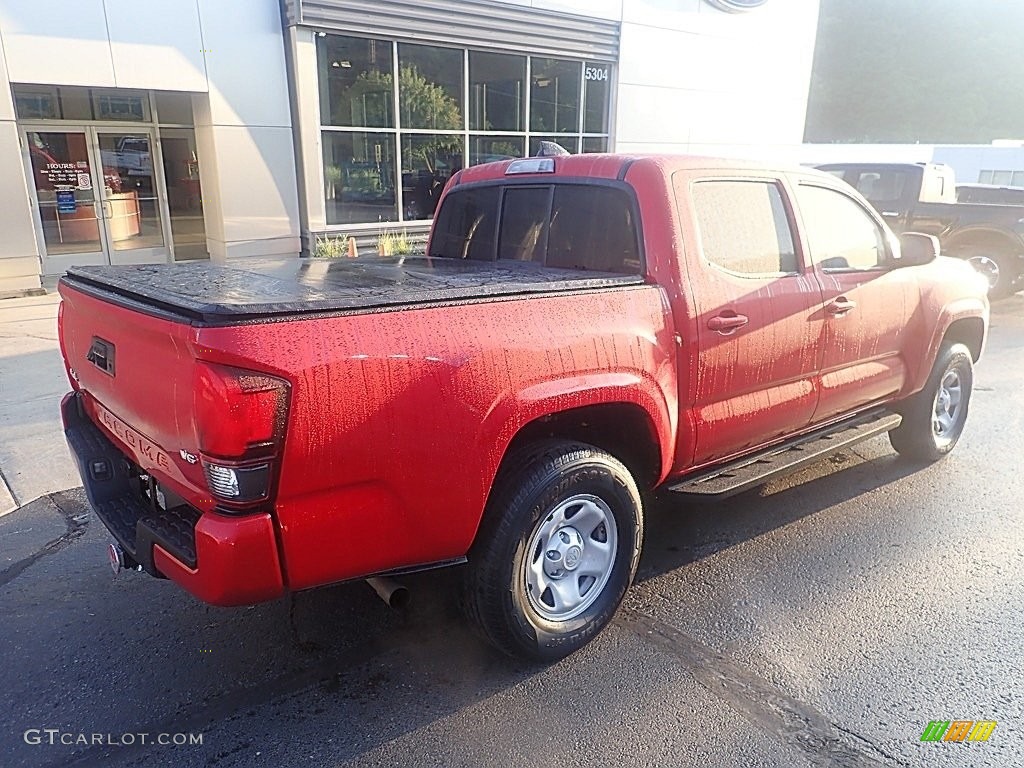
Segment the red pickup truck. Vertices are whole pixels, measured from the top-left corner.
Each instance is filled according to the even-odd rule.
[[[972,365],[982,352],[989,318],[985,282],[964,262],[938,257],[935,238],[910,234],[897,241],[871,206],[846,184],[825,173],[694,158],[596,155],[514,160],[464,169],[450,180],[440,202],[426,256],[401,258],[253,261],[240,268],[208,264],[74,268],[61,281],[60,339],[72,390],[62,404],[66,433],[94,510],[113,535],[115,556],[216,605],[251,604],[320,585],[466,562],[467,613],[493,643],[508,652],[551,661],[581,647],[611,619],[633,577],[642,547],[644,493],[658,487],[693,496],[723,498],[865,438],[887,432],[897,452],[932,461],[951,451],[964,426],[972,389]]]

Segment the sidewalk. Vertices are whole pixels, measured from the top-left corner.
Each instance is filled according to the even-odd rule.
[[[0,516],[45,494],[81,485],[64,439],[59,412],[59,400],[69,389],[59,350],[56,322],[59,300],[55,291],[44,296],[0,300]]]

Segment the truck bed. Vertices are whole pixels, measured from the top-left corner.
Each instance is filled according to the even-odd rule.
[[[423,305],[600,288],[643,283],[642,277],[544,267],[533,263],[508,261],[490,262],[420,257],[344,259],[253,258],[241,266],[222,266],[207,262],[137,266],[70,268],[63,280],[80,291],[154,314],[170,314],[199,325],[229,325],[243,322],[321,313],[369,313]]]

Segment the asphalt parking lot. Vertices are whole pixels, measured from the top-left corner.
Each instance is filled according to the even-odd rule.
[[[647,542],[638,580],[614,625],[583,651],[548,669],[511,661],[494,652],[464,627],[455,603],[457,570],[409,577],[414,602],[406,612],[391,611],[361,582],[251,608],[219,609],[201,605],[170,583],[135,574],[112,577],[105,555],[107,536],[76,490],[47,495],[0,520],[0,766],[139,765],[689,766],[993,766],[1024,765],[1024,547],[1024,480],[1020,471],[1024,440],[1024,296],[997,305],[965,435],[950,459],[924,469],[899,459],[881,437],[793,476],[724,503],[697,507],[662,498],[649,512]],[[921,743],[920,734],[931,720],[989,720],[998,722],[988,742]],[[153,744],[161,736],[202,740],[202,744]]]

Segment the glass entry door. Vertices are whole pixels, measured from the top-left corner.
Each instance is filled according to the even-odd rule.
[[[41,244],[44,249],[44,273],[57,274],[70,264],[91,265],[107,263],[101,209],[97,195],[99,180],[97,165],[90,150],[87,128],[75,130],[29,130],[26,135],[28,152],[32,175],[32,185],[36,203],[37,225],[41,230]]]
[[[109,264],[131,264],[165,262],[169,259],[163,229],[161,197],[158,193],[155,172],[155,142],[149,130],[127,132],[93,129],[96,133],[96,141],[103,178],[99,196],[107,239]]]
[[[146,129],[119,130],[86,126],[58,130],[48,127],[26,130],[27,148],[42,244],[44,274],[59,274],[72,265],[164,263],[170,260],[164,224],[167,212],[154,160],[156,145],[152,132]]]

